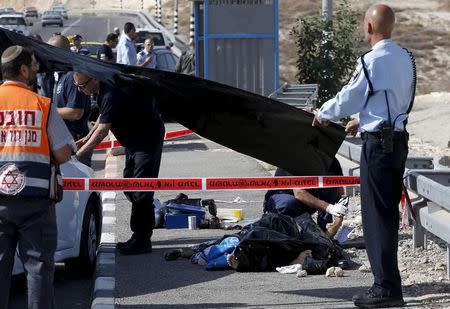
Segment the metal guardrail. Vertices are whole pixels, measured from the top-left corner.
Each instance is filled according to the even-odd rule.
[[[450,173],[450,169],[434,169],[433,158],[429,157],[408,157],[406,162],[405,181],[405,186],[419,197],[412,203],[416,216],[416,221],[413,227],[413,239],[414,247],[422,246],[426,247],[427,240],[425,230],[444,240],[447,244],[447,277],[450,278]],[[337,153],[350,161],[360,164],[361,146],[362,142],[360,138],[348,137],[343,143]],[[350,169],[352,175],[354,169]]]
[[[312,109],[316,107],[316,103],[318,94],[318,84],[290,84],[286,83],[283,85],[268,96],[268,97],[298,108],[307,109]]]

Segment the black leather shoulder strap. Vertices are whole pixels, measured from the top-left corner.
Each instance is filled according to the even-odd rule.
[[[368,53],[372,51],[373,50],[370,50],[366,52],[360,57],[363,70],[364,74],[365,77],[368,83],[369,87],[369,97],[373,95],[373,86],[368,74],[368,73],[364,59],[364,56]]]

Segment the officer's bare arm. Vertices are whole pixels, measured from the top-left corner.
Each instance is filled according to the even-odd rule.
[[[77,141],[76,140],[76,145],[79,150],[86,142],[87,142],[98,127],[99,123],[100,116],[99,116],[96,121],[95,123],[89,132],[86,136]]]
[[[56,150],[54,150],[52,151],[54,158],[58,164],[62,164],[70,160],[71,158],[72,152],[72,148],[70,145],[66,145],[61,148]]]
[[[57,108],[57,110],[61,117],[66,120],[77,120],[81,119],[84,113],[84,109],[80,108],[75,108],[63,107],[61,108]]]
[[[295,198],[299,200],[308,207],[320,210],[326,211],[327,207],[328,207],[329,203],[326,202],[317,198],[307,191],[302,189],[293,189]]]
[[[111,123],[99,123],[95,130],[92,133],[89,138],[83,146],[77,151],[76,156],[80,156],[87,152],[91,151],[107,136],[111,127]]]

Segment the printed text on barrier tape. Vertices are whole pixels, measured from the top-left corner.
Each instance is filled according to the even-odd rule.
[[[254,177],[220,178],[125,178],[116,179],[108,178],[91,179],[77,178],[64,178],[63,186],[64,190],[73,191],[174,191],[198,191],[221,190],[256,190],[279,189],[302,189],[325,188],[349,186],[359,185],[359,177],[353,176],[308,176],[304,177]]]
[[[168,131],[165,135],[165,140],[173,139],[179,137],[187,135],[193,134],[193,131],[188,129],[183,129],[185,130],[181,130],[169,132]],[[105,141],[100,143],[96,146],[95,150],[99,150],[120,147],[122,145],[116,140],[112,141]]]

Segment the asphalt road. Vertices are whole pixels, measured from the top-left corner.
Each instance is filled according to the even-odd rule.
[[[231,234],[235,231],[218,230],[156,229],[152,238],[153,253],[135,256],[126,256],[116,255],[116,308],[136,309],[141,308],[161,308],[165,309],[178,308],[352,308],[351,295],[361,292],[371,284],[371,275],[361,273],[356,270],[346,271],[344,278],[326,278],[321,275],[298,278],[294,275],[284,275],[276,272],[260,273],[238,273],[230,270],[224,271],[207,271],[201,266],[193,264],[184,259],[166,262],[163,257],[165,251],[172,248],[178,248],[219,238],[225,234]],[[181,141],[165,143],[163,153],[160,177],[184,177],[269,176],[269,172],[253,158],[237,153],[213,142],[190,136]],[[207,192],[184,192],[191,198],[215,198],[218,207],[243,209],[246,218],[259,218],[262,213],[262,202],[265,191],[211,191]],[[124,241],[130,236],[129,223],[131,205],[122,194],[118,194],[116,201],[116,233],[118,241]],[[155,195],[162,201],[174,198],[178,192],[160,192]],[[166,124],[166,131],[171,131],[180,127],[175,124]],[[238,197],[245,202],[239,203],[232,203]]]
[[[71,15],[69,10],[69,19],[64,21],[64,27],[61,27],[54,25],[42,27],[40,19],[31,19],[33,25],[30,29],[30,33],[35,34],[40,34],[45,43],[56,31],[66,36],[71,35],[78,34],[82,35],[84,41],[97,42],[104,42],[107,35],[113,31],[114,27],[119,27],[121,30],[126,22],[132,22],[137,26],[142,24],[142,22],[136,15],[124,14],[114,14],[92,13],[81,15]]]

